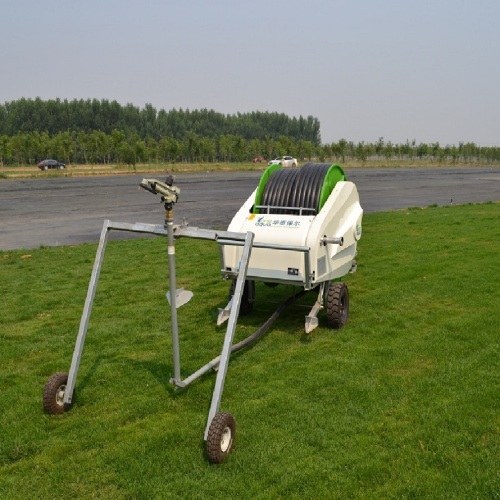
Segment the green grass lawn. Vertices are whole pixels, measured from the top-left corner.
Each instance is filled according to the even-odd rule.
[[[59,417],[43,414],[41,400],[45,382],[55,371],[68,371],[97,246],[93,245],[0,252],[0,291],[2,299],[0,318],[0,499],[8,498],[397,498],[498,498],[500,489],[499,406],[500,203],[446,207],[434,207],[364,215],[364,233],[358,248],[358,273],[347,277],[351,301],[350,322],[340,331],[325,329],[326,317],[320,316],[320,328],[305,336],[303,320],[315,298],[314,292],[289,309],[261,340],[231,358],[221,409],[235,415],[237,428],[234,451],[222,465],[210,465],[204,454],[203,434],[216,375],[209,373],[182,391],[174,391],[168,381],[172,373],[169,309],[165,296],[168,286],[166,241],[162,238],[109,243],[106,253],[71,410]],[[220,279],[218,253],[215,243],[180,239],[177,250],[178,286],[195,291],[194,299],[179,310],[182,374],[186,376],[220,353],[225,327],[216,327],[217,308],[225,305],[229,284]],[[236,342],[254,332],[291,291],[286,287],[269,288],[259,283],[254,314],[239,320]]]

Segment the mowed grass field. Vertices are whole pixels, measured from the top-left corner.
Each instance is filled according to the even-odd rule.
[[[77,382],[73,407],[62,416],[44,415],[41,402],[45,382],[56,370],[68,372],[97,245],[0,252],[0,291],[2,299],[0,318],[0,499],[57,498],[499,498],[500,486],[499,406],[500,204],[491,203],[366,214],[359,248],[357,273],[346,277],[351,299],[350,321],[342,331],[327,330],[325,316],[320,314],[320,327],[307,336],[303,331],[304,318],[316,295],[311,293],[287,311],[263,338],[231,359],[220,410],[234,414],[237,428],[234,451],[222,465],[210,465],[204,454],[203,434],[216,375],[211,372],[182,391],[174,391],[168,381],[172,373],[169,309],[165,296],[168,286],[166,243],[165,238],[112,242],[107,249]],[[225,327],[216,327],[217,307],[225,306],[229,284],[220,279],[218,251],[214,243],[180,239],[177,249],[178,286],[194,291],[194,299],[179,310],[182,374],[186,376],[220,353]],[[258,283],[254,313],[239,320],[236,335],[238,341],[256,330],[291,291],[286,287],[269,288]]]

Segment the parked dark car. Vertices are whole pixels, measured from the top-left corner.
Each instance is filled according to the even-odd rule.
[[[63,169],[67,166],[65,164],[52,159],[48,159],[40,162],[36,165],[42,170],[52,169],[54,168],[59,169]]]

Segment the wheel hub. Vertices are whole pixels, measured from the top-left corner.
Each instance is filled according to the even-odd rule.
[[[63,406],[64,404],[64,396],[66,387],[65,383],[64,385],[59,386],[56,393],[56,402],[59,406]]]
[[[226,426],[224,429],[221,436],[220,447],[221,445],[221,450],[224,454],[229,448],[231,443],[231,439],[232,435],[230,427]]]

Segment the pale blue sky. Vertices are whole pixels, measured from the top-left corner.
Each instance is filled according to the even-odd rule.
[[[320,120],[323,143],[341,139],[372,142],[382,137],[393,142],[415,141],[457,145],[459,141],[473,141],[481,145],[500,145],[500,0],[208,0],[0,0],[0,102],[26,98],[108,99],[140,106],[151,102],[156,108],[211,109],[224,113],[277,110],[290,116],[313,115]]]

